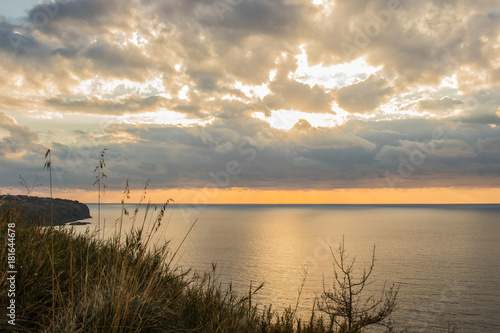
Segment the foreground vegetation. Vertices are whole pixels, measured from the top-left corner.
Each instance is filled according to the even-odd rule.
[[[168,243],[158,248],[151,245],[152,234],[160,226],[166,205],[161,209],[150,230],[144,230],[144,224],[120,238],[119,234],[105,241],[96,234],[79,234],[66,227],[39,227],[23,224],[21,207],[14,205],[3,209],[0,215],[0,267],[4,273],[0,273],[0,296],[3,305],[8,303],[6,273],[2,268],[7,267],[7,225],[15,222],[16,237],[15,241],[17,274],[16,279],[16,326],[9,325],[5,316],[0,320],[0,330],[48,332],[360,332],[363,327],[376,323],[383,323],[393,310],[397,291],[391,289],[383,294],[378,304],[370,303],[373,307],[364,309],[356,307],[356,293],[364,284],[370,273],[364,274],[358,284],[351,283],[352,269],[344,259],[343,252],[335,261],[340,270],[337,276],[337,290],[325,292],[317,307],[327,316],[319,316],[313,309],[308,320],[298,319],[292,306],[281,313],[272,311],[270,307],[258,308],[252,301],[252,296],[262,287],[250,288],[246,295],[238,295],[229,288],[223,288],[215,278],[216,269],[203,275],[195,275],[172,266],[172,260],[176,253],[169,250]]]

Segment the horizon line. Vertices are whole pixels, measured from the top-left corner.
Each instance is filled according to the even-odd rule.
[[[399,206],[410,205],[432,205],[436,206],[441,205],[500,205],[500,202],[496,203],[429,203],[210,203],[202,204],[179,202],[180,203],[174,202],[167,205],[180,205],[201,206],[199,207],[214,205],[259,205],[263,206],[268,205],[268,206],[275,205],[287,205],[291,206],[296,205],[321,205],[325,206],[330,205],[358,206],[383,205],[395,205]],[[123,203],[126,205],[149,205],[146,203],[131,202],[129,203]],[[105,203],[99,203],[102,205],[110,205],[123,204],[120,202],[109,202]],[[98,202],[83,202],[86,204],[98,205]],[[166,203],[150,203],[149,204],[154,205],[163,205]]]

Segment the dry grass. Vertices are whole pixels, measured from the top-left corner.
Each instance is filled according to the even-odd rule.
[[[280,315],[268,308],[260,310],[251,302],[251,298],[262,286],[250,289],[247,295],[238,295],[229,288],[224,289],[215,277],[217,269],[214,264],[212,271],[202,275],[196,275],[171,266],[173,255],[166,243],[160,247],[150,245],[151,233],[157,230],[164,213],[165,205],[160,211],[151,229],[146,232],[141,226],[121,237],[117,236],[105,240],[99,239],[98,234],[79,234],[66,227],[40,227],[22,224],[22,209],[13,205],[0,213],[0,267],[7,267],[6,242],[7,223],[16,222],[16,264],[18,268],[16,302],[17,308],[15,329],[19,331],[48,332],[267,332],[292,332],[294,327],[300,327],[299,331],[314,332],[326,332],[321,322],[303,324],[295,318],[294,310],[290,308]],[[6,273],[0,273],[0,297],[4,305],[7,299]],[[1,318],[0,330],[14,328]],[[53,298],[55,309],[55,320],[51,319]]]

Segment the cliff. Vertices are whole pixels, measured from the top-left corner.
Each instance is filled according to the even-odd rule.
[[[51,221],[51,217],[50,213],[51,209],[51,198],[17,195],[0,195],[0,209],[2,209],[9,205],[19,205],[22,209],[24,217],[23,220],[27,223],[39,223],[42,219],[45,225],[50,225]],[[77,201],[62,199],[56,199],[54,198],[52,202],[53,208],[53,219],[54,225],[60,225],[69,222],[85,219],[91,217],[88,206]]]

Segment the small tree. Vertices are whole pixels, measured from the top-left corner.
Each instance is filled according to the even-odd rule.
[[[319,306],[319,310],[329,315],[337,333],[354,333],[361,332],[362,328],[375,324],[389,326],[393,323],[388,319],[396,307],[396,298],[399,290],[399,286],[392,285],[388,290],[384,287],[379,297],[370,296],[362,298],[361,293],[368,284],[368,280],[373,270],[375,258],[375,246],[374,246],[371,264],[368,270],[364,269],[363,273],[360,278],[356,279],[354,272],[355,256],[351,261],[346,253],[343,239],[336,254],[330,248],[334,262],[334,267],[335,279],[333,285],[333,291],[328,291],[324,288]]]
[[[34,189],[43,185],[40,181],[40,177],[35,172],[35,179],[33,183],[32,184],[28,184],[23,176],[19,175],[20,183],[26,190],[27,194],[28,197]]]

